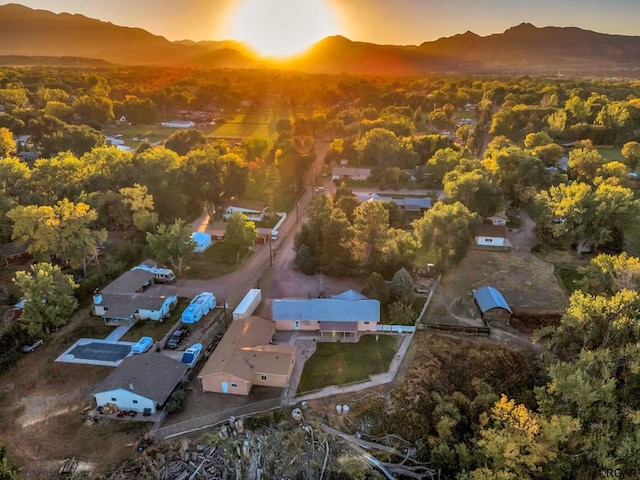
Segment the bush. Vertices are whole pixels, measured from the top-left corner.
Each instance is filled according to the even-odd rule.
[[[174,413],[178,412],[182,410],[186,399],[186,393],[183,389],[179,389],[172,393],[172,394],[167,402],[166,406],[168,413]]]

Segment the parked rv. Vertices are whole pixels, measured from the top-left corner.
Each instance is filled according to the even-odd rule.
[[[181,362],[193,367],[197,361],[202,351],[202,344],[198,343],[195,343],[184,351]]]
[[[153,344],[153,337],[144,336],[139,339],[137,343],[132,346],[131,351],[132,355],[141,354],[149,350]]]
[[[202,292],[193,298],[189,305],[185,309],[182,314],[181,319],[182,323],[191,324],[198,322],[202,317],[208,314],[211,309],[215,307],[216,301],[215,296],[210,292]]]

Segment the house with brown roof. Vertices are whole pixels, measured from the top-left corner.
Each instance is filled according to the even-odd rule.
[[[507,238],[507,230],[505,225],[495,225],[491,223],[483,223],[479,231],[475,237],[476,243],[479,246],[511,248],[512,245]]]
[[[185,379],[189,366],[160,353],[151,351],[143,354],[127,357],[99,384],[95,388],[91,395],[95,398],[98,407],[103,407],[109,403],[114,404],[121,410],[141,412],[147,415],[153,415],[164,405],[178,385]]]
[[[154,271],[135,268],[124,273],[100,291],[93,295],[93,314],[102,317],[105,324],[110,326],[131,325],[137,321],[147,319],[159,321],[169,316],[172,310],[177,304],[177,288],[166,285],[158,285],[154,283]]]
[[[198,377],[202,391],[229,394],[248,395],[253,385],[283,388],[288,387],[295,360],[295,347],[288,345],[275,345],[271,344],[272,339],[275,332],[274,322],[255,316],[234,320],[202,369]]]

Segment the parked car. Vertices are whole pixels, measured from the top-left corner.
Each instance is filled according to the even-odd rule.
[[[319,188],[318,186],[315,190],[316,193],[320,193],[324,192],[324,187],[320,186]]]
[[[188,336],[189,332],[188,328],[184,327],[185,328],[180,328],[174,331],[167,343],[167,347],[171,349],[176,349],[184,338]]]
[[[144,336],[139,339],[137,343],[132,346],[131,351],[132,355],[141,354],[149,350],[153,344],[153,338],[148,336]]]
[[[274,241],[278,239],[279,232],[277,230],[273,230],[271,234],[271,240]]]
[[[22,349],[23,353],[28,353],[33,352],[44,343],[43,339],[39,339],[31,343],[23,346]]]

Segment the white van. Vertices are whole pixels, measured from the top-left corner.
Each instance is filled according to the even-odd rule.
[[[274,241],[278,239],[279,232],[277,230],[273,230],[271,234],[271,240]]]

